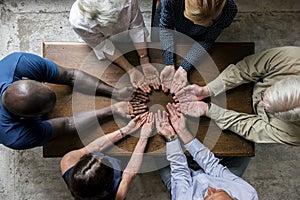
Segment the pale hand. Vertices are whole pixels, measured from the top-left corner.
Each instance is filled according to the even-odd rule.
[[[176,92],[174,96],[174,100],[178,102],[186,102],[202,100],[203,99],[210,96],[210,93],[207,86],[201,87],[199,85],[193,84],[194,85],[189,85],[181,89],[180,91]]]
[[[128,72],[129,74],[130,80],[132,85],[136,88],[140,88],[143,92],[148,93],[151,91],[150,87],[144,83],[144,76],[141,72],[136,69],[132,69]]]
[[[177,110],[180,110],[183,114],[194,117],[199,117],[207,114],[208,110],[208,104],[202,101],[192,101],[194,102],[189,102],[177,103],[176,106]]]
[[[130,134],[134,132],[144,124],[147,120],[148,113],[146,112],[137,116],[129,122],[126,126],[122,128],[122,131],[127,134]]]
[[[141,129],[140,136],[140,138],[147,138],[151,137],[152,133],[153,133],[154,123],[154,116],[152,112],[148,114],[147,119]]]
[[[173,127],[177,133],[181,133],[185,131],[186,131],[186,120],[182,113],[179,112],[175,104],[168,103],[167,106],[166,106],[170,114],[169,118]]]
[[[152,64],[148,63],[146,64],[142,64],[143,73],[144,73],[146,85],[147,84],[151,86],[156,90],[158,90],[160,85],[160,83],[159,74],[157,70]]]
[[[159,134],[165,137],[168,137],[176,133],[172,127],[169,122],[168,115],[165,111],[158,110],[157,114],[156,112],[155,114],[156,128]]]
[[[163,92],[168,92],[168,91],[171,87],[172,81],[175,73],[175,69],[174,65],[168,65],[170,66],[165,66],[163,70],[161,71],[160,75],[160,79]]]
[[[188,83],[187,76],[187,72],[181,67],[180,66],[176,72],[175,72],[172,82],[170,92],[171,93],[173,94],[177,92],[187,85]]]

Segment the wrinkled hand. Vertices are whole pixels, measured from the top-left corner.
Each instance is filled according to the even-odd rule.
[[[170,92],[171,93],[173,94],[177,92],[188,84],[187,76],[187,72],[181,67],[180,66],[176,72],[175,72],[172,82]]]
[[[164,93],[167,93],[170,88],[171,90],[171,86],[173,78],[175,73],[175,69],[174,65],[170,65],[165,67],[164,68],[161,72],[160,77],[160,78],[162,89]]]
[[[150,87],[146,84],[145,83],[144,76],[141,72],[136,69],[132,68],[134,69],[132,69],[128,72],[129,74],[130,80],[132,85],[136,88],[140,88],[143,92],[148,93],[152,92],[151,91]]]
[[[156,128],[159,134],[165,137],[169,137],[171,135],[175,134],[175,132],[171,125],[170,125],[167,112],[159,110],[157,111],[159,112],[155,113]]]
[[[210,96],[210,93],[207,86],[201,87],[195,84],[191,85],[189,85],[183,88],[177,92],[176,92],[174,96],[174,100],[178,102],[186,102],[202,100],[203,99]]]
[[[154,116],[152,112],[148,114],[147,119],[143,126],[142,126],[140,134],[140,138],[147,138],[151,137],[152,133],[153,133],[154,123]]]
[[[113,112],[118,114],[123,117],[128,118],[132,118],[139,114],[143,113],[147,111],[147,105],[143,103],[135,102],[127,102],[123,101],[125,102],[119,102],[112,105],[112,110]]]
[[[202,101],[192,101],[194,102],[189,102],[177,103],[176,106],[177,110],[181,112],[186,115],[194,117],[199,117],[203,115],[206,115],[208,111],[208,104]]]
[[[168,103],[167,106],[166,106],[170,114],[169,118],[173,127],[177,133],[181,133],[186,130],[186,120],[182,113],[179,112],[175,105],[175,104]]]
[[[137,116],[133,119],[124,127],[122,129],[123,132],[127,134],[126,135],[130,134],[134,132],[142,126],[147,120],[148,112],[146,112]]]
[[[152,64],[148,63],[146,64],[142,64],[143,73],[144,73],[146,85],[147,83],[148,85],[153,87],[156,91],[157,89],[158,91],[160,84],[159,74],[157,70]]]

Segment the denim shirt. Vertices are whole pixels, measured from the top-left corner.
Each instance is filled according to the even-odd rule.
[[[171,172],[171,188],[172,200],[181,200],[185,199],[196,200],[203,200],[206,194],[208,186],[218,189],[221,189],[228,193],[231,197],[240,200],[257,200],[258,198],[256,190],[249,184],[241,178],[233,174],[225,167],[219,163],[219,159],[216,158],[212,152],[196,139],[185,145],[185,147],[190,153],[198,164],[203,170],[192,171],[188,166],[187,160],[183,152],[178,139],[167,143],[167,158],[170,162]]]

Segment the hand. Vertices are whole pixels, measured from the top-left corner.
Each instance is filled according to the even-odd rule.
[[[152,92],[151,91],[150,87],[146,84],[144,82],[144,76],[141,72],[136,69],[132,68],[134,69],[132,69],[128,72],[130,77],[131,84],[136,88],[140,88],[143,92],[148,93]]]
[[[170,136],[175,134],[175,132],[169,122],[168,115],[165,111],[158,110],[157,114],[156,112],[155,114],[156,128],[159,134],[165,137],[166,138]]]
[[[168,66],[167,66],[161,71],[160,78],[162,88],[163,92],[167,93],[168,91],[171,87],[172,81],[175,73],[175,69],[174,65],[170,65]]]
[[[174,96],[174,100],[178,102],[187,102],[201,100],[205,98],[210,96],[210,93],[207,86],[201,87],[195,84],[191,85],[189,85],[181,89],[180,91],[176,92]]]
[[[173,94],[177,92],[188,84],[187,77],[187,72],[181,67],[179,67],[177,71],[175,73],[172,81],[172,85],[170,90],[170,94],[171,93]]]
[[[186,121],[183,115],[183,114],[180,113],[174,104],[168,104],[167,107],[170,113],[170,120],[175,130],[180,138],[184,144],[187,144],[194,139],[194,137],[188,130],[186,125]]]
[[[181,133],[185,131],[186,131],[186,120],[182,113],[179,112],[175,105],[176,104],[172,104],[168,103],[167,106],[166,106],[170,114],[169,118],[173,127],[177,133]]]
[[[157,70],[152,64],[148,63],[144,64],[142,64],[142,67],[145,78],[145,82],[149,85],[151,86],[156,90],[158,90],[160,85],[160,83],[159,74]]]
[[[154,116],[152,112],[148,114],[147,119],[146,121],[142,127],[140,135],[140,138],[149,138],[153,132],[154,124]]]
[[[134,132],[144,124],[147,120],[148,112],[146,112],[137,116],[128,123],[125,127],[121,128],[122,132],[126,134],[126,135],[130,134]]]
[[[183,114],[194,117],[199,117],[203,115],[206,115],[208,111],[208,104],[202,101],[195,101],[191,102],[185,102],[176,104],[176,107],[178,111],[180,110]]]
[[[143,113],[147,111],[147,105],[143,103],[132,102],[128,102],[122,101],[124,102],[119,102],[112,105],[112,110],[113,112],[118,114],[123,117],[127,118],[131,118],[134,117],[139,114]]]

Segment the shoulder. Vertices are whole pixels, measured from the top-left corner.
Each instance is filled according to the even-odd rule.
[[[83,17],[83,16],[80,12],[78,5],[78,3],[79,2],[75,1],[72,6],[69,14],[69,21],[72,27],[75,28],[79,26],[84,22]]]

